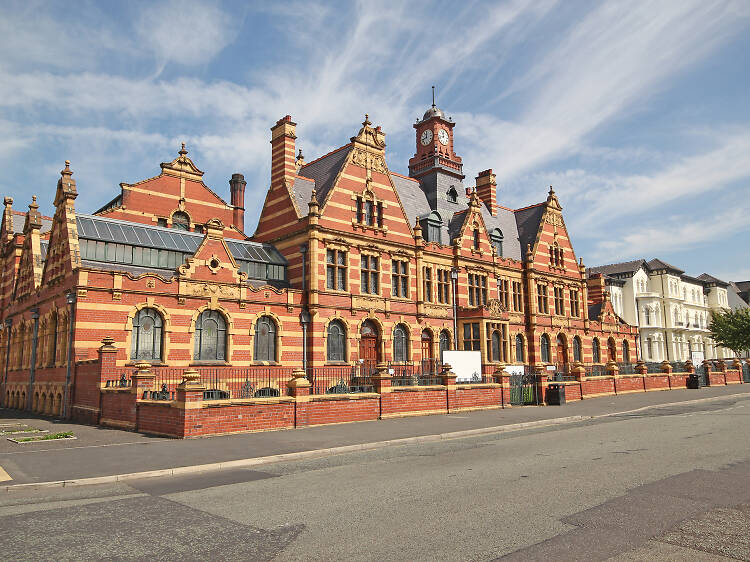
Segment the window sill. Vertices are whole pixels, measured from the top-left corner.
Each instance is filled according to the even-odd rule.
[[[195,360],[188,365],[191,366],[228,366],[231,364],[226,361],[204,360]]]
[[[146,359],[134,359],[136,360],[131,360],[125,363],[124,366],[129,367],[133,367],[142,362],[148,362],[152,366],[158,367],[162,367],[167,366],[167,363],[161,361],[157,362],[151,362]]]
[[[323,292],[337,294],[346,295],[350,294],[349,291],[341,289],[337,289],[327,288]]]

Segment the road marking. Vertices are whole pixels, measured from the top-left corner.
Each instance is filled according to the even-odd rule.
[[[0,465],[0,482],[12,480],[12,478]]]

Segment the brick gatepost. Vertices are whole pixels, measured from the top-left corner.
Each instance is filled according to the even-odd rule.
[[[309,425],[309,405],[311,401],[310,393],[311,391],[311,383],[306,377],[304,369],[296,369],[292,371],[292,378],[287,383],[288,394],[295,398],[294,425],[298,427]]]
[[[147,362],[143,361],[136,364],[136,372],[131,375],[132,384],[131,391],[135,396],[137,400],[143,399],[143,392],[153,390],[153,383],[155,376],[150,369],[151,365]]]
[[[577,381],[581,381],[585,378],[586,374],[585,368],[581,362],[574,362],[571,368],[571,374],[575,377]]]
[[[441,374],[442,383],[446,388],[446,404],[447,412],[450,413],[456,406],[457,397],[456,396],[456,375],[451,370],[451,366],[448,364],[443,365],[443,370]]]
[[[667,361],[665,360],[661,362],[661,372],[667,375],[671,375],[673,371],[673,366]]]
[[[182,409],[182,423],[177,425],[178,437],[188,437],[190,434],[190,430],[196,426],[200,419],[199,411],[202,407],[203,394],[206,389],[205,385],[200,380],[200,373],[196,370],[192,369],[188,369],[183,372],[183,381],[177,386],[175,406]]]
[[[613,389],[615,394],[617,394],[617,380],[619,373],[619,366],[613,360],[609,360],[605,366],[605,372],[607,376],[613,376]]]
[[[504,409],[506,398],[506,389],[508,389],[508,393],[509,395],[509,381],[506,381],[506,377],[510,376],[501,368],[497,368],[493,374],[493,378],[496,383],[500,385],[500,397],[501,405]],[[508,402],[511,397],[508,396]]]
[[[374,390],[376,393],[380,394],[379,405],[379,418],[382,418],[384,411],[383,405],[384,399],[389,405],[388,396],[391,392],[391,386],[392,378],[388,371],[388,367],[386,363],[378,363],[376,366],[376,373],[370,376]],[[386,410],[389,407],[386,405]]]
[[[686,372],[690,375],[695,373],[695,367],[692,361],[693,360],[687,359],[685,362],[685,368]]]
[[[712,363],[708,360],[704,360],[702,363],[704,371],[706,374],[705,381],[706,379],[706,386],[711,386],[711,378],[710,376],[712,368]]]
[[[116,364],[116,356],[118,349],[113,345],[115,340],[112,337],[108,336],[101,340],[102,345],[98,350],[100,369],[100,383],[106,382],[106,380],[118,378],[115,373],[117,367]]]

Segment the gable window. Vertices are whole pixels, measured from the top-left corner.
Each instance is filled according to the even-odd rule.
[[[373,227],[377,225],[379,227],[383,227],[383,206],[382,202],[375,202],[370,194],[364,197],[359,195],[356,199],[356,219],[359,224]]]
[[[474,274],[468,274],[469,288],[469,306],[479,306],[486,305],[487,301],[487,277],[482,275]]]
[[[162,337],[163,323],[161,315],[154,308],[142,308],[135,316],[133,322],[132,344],[131,349],[131,360],[149,360],[161,362],[162,358]]]
[[[334,320],[329,323],[327,331],[327,361],[334,362],[341,362],[346,360],[346,329],[342,322],[338,320]]]
[[[361,293],[378,294],[378,284],[379,275],[378,264],[379,260],[378,257],[366,255],[361,255]]]
[[[437,294],[438,302],[442,304],[450,304],[450,274],[449,270],[443,269],[438,269],[437,272],[438,276],[437,283]]]
[[[400,260],[392,260],[392,295],[395,297],[408,298],[408,262]]]
[[[428,266],[423,268],[423,297],[426,302],[433,302],[433,291],[432,268]]]
[[[273,319],[267,316],[263,316],[256,322],[255,333],[254,361],[276,361],[276,325]]]
[[[442,243],[441,238],[442,217],[435,211],[433,211],[425,217],[419,219],[419,222],[422,229],[422,235],[427,242],[431,242]]]
[[[465,351],[480,351],[479,323],[466,323],[463,327],[463,346]]]
[[[199,316],[197,320],[194,341],[194,358],[198,361],[226,361],[226,321],[223,315],[219,312],[215,310],[204,310]]]
[[[407,361],[408,351],[408,343],[407,330],[402,324],[398,324],[394,329],[393,344],[393,358],[394,362],[403,362]]]
[[[446,195],[446,197],[447,201],[453,203],[457,203],[457,191],[454,186],[451,186],[448,191]]]
[[[189,231],[190,221],[189,217],[185,212],[177,211],[172,216],[172,228],[180,230]]]
[[[347,252],[339,250],[328,249],[326,253],[326,285],[327,289],[342,290],[347,290]]]
[[[629,345],[627,341],[628,340],[623,340],[622,345],[622,359],[624,363],[629,363],[630,361],[630,356]]]
[[[543,334],[541,337],[541,361],[545,363],[550,363],[550,342],[549,338],[547,334]]]
[[[504,237],[502,231],[499,229],[494,229],[491,234],[491,242],[494,249],[498,257],[503,257],[503,241]]]
[[[480,238],[479,231],[478,229],[474,229],[473,234],[473,249],[475,250],[479,250],[480,244]]]

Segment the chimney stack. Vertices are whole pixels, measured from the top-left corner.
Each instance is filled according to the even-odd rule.
[[[478,196],[486,205],[491,215],[496,216],[498,211],[497,198],[497,186],[495,173],[494,175],[491,169],[488,169],[479,173],[476,179],[476,191]]]
[[[244,233],[244,201],[246,182],[243,175],[239,173],[234,173],[229,181],[230,187],[231,204],[233,208],[233,220],[234,226]]]
[[[290,114],[277,121],[275,126],[271,128],[272,136],[271,142],[272,148],[271,177],[271,190],[279,186],[291,185],[297,170],[295,150],[296,130],[296,123],[293,122]]]

